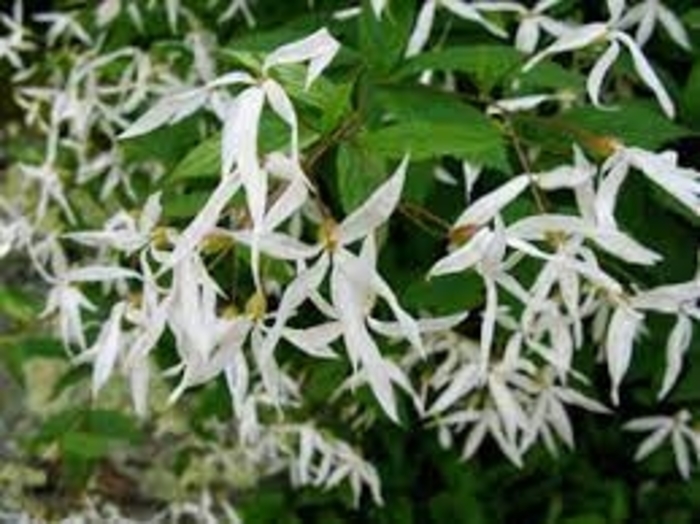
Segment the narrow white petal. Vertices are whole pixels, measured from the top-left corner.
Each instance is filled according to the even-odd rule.
[[[259,125],[265,96],[263,91],[257,87],[251,87],[239,95],[238,102],[238,108],[234,134],[237,145],[237,163],[240,176],[246,191],[247,201],[253,223],[259,228],[262,224],[266,205],[267,191],[267,175],[261,171],[258,156],[258,139]]]
[[[608,228],[616,228],[617,224],[614,215],[620,190],[628,175],[629,171],[629,163],[621,156],[619,161],[607,163],[604,167],[605,172],[597,190],[593,206],[595,215],[597,222],[601,227]]]
[[[646,265],[653,265],[660,261],[663,257],[659,254],[647,248],[631,237],[617,230],[597,228],[599,229],[589,229],[588,234],[593,241],[601,248],[624,261],[635,264]]]
[[[640,17],[635,37],[640,46],[645,45],[651,37],[656,25],[656,9],[646,9],[644,13]],[[643,3],[638,5],[642,8],[645,4]]]
[[[635,460],[639,461],[643,460],[660,447],[665,439],[668,437],[671,432],[671,426],[663,427],[657,429],[645,439],[639,446],[635,454]]]
[[[607,0],[607,4],[608,10],[610,14],[610,20],[614,23],[620,19],[626,6],[625,0]]]
[[[309,355],[316,358],[336,358],[339,356],[330,348],[330,344],[342,335],[342,324],[337,321],[331,321],[308,328],[304,329],[294,329],[287,327],[282,331],[282,336],[291,343],[298,348]]]
[[[485,370],[490,363],[491,348],[493,340],[496,323],[496,319],[498,304],[498,295],[496,286],[492,279],[487,278],[484,281],[486,288],[486,304],[481,325],[480,342],[480,366]]]
[[[357,282],[350,276],[355,272],[355,268],[348,267],[343,258],[336,258],[334,266],[331,272],[331,292],[333,303],[343,327],[343,337],[348,355],[354,368],[361,366],[368,380],[370,387],[385,413],[393,422],[398,422],[398,415],[395,397],[390,378],[379,349],[367,330],[364,319],[364,312],[363,293],[358,291]]]
[[[658,394],[658,399],[661,400],[670,392],[681,374],[683,362],[683,358],[689,347],[692,339],[693,329],[692,322],[689,317],[681,314],[677,318],[676,323],[669,336],[666,348],[666,368],[661,389]]]
[[[619,388],[630,363],[634,344],[634,339],[643,322],[644,316],[638,312],[623,305],[616,308],[609,323],[605,347],[608,369],[611,381],[611,392],[613,404],[619,404]]]
[[[96,395],[106,382],[111,374],[122,346],[122,335],[121,324],[125,311],[127,305],[123,302],[119,302],[113,307],[109,318],[103,326],[95,344],[89,352],[95,352],[95,357],[92,386],[93,395]]]
[[[428,411],[427,416],[433,416],[438,415],[451,408],[458,401],[470,393],[483,382],[483,375],[480,373],[479,368],[476,364],[467,364],[455,373],[448,385],[433,404]]]
[[[231,232],[222,230],[222,234],[229,235],[238,242],[252,248],[254,240],[259,251],[275,259],[292,261],[311,258],[320,252],[319,246],[311,245],[306,244],[284,233],[263,233],[256,238],[251,230],[235,231]]]
[[[390,287],[378,273],[371,267],[371,287],[377,295],[384,299],[401,327],[402,333],[402,337],[407,339],[413,347],[423,354],[424,350],[420,334],[420,330],[417,323],[400,305],[394,293]]]
[[[380,186],[361,206],[344,219],[337,229],[337,234],[341,245],[347,245],[367,235],[386,222],[397,206],[399,202],[405,179],[406,171],[408,164],[408,156],[404,158],[396,170],[387,181]]]
[[[666,30],[671,38],[680,46],[687,50],[691,50],[692,47],[687,33],[682,23],[676,15],[667,7],[659,2],[657,9],[659,20]]]
[[[225,207],[241,186],[241,180],[237,173],[221,178],[218,185],[196,217],[187,227],[178,238],[174,249],[170,255],[167,263],[162,271],[173,266],[196,250],[202,239],[214,229]]]
[[[408,43],[405,55],[409,57],[416,55],[423,49],[429,38],[434,19],[437,4],[436,0],[426,0],[423,5],[419,13]]]
[[[480,420],[473,428],[470,432],[465,442],[461,456],[463,460],[467,460],[475,454],[483,441],[488,428],[485,420]]]
[[[178,100],[171,98],[165,98],[157,102],[157,103],[119,135],[119,138],[124,139],[131,138],[145,134],[168,123],[178,108]]]
[[[656,416],[650,416],[637,418],[629,421],[623,425],[623,430],[634,431],[651,431],[662,427],[669,428],[673,425],[673,419],[667,416],[658,415]]]
[[[299,135],[297,117],[291,101],[282,87],[275,80],[269,79],[263,83],[263,88],[266,94],[268,102],[273,110],[291,129],[291,154],[294,159],[297,159],[299,146]]]
[[[133,270],[116,266],[87,266],[70,270],[64,273],[61,277],[67,282],[71,282],[75,283],[82,282],[101,282],[113,280],[128,279],[141,279],[141,275]]]
[[[459,0],[441,0],[441,5],[456,15],[466,20],[472,21],[480,25],[492,34],[500,38],[507,38],[508,34],[503,29],[486,19],[474,6]]]
[[[577,50],[588,46],[606,35],[608,29],[606,24],[602,23],[591,23],[580,27],[574,28],[566,32],[561,36],[552,44],[539,53],[534,56],[527,62],[523,68],[524,73],[535,67],[534,66],[545,58],[555,54]]]
[[[488,383],[489,391],[499,415],[506,435],[509,441],[514,441],[518,429],[527,427],[527,420],[521,408],[510,391],[500,378],[490,376]]]
[[[549,419],[553,428],[562,440],[570,449],[574,449],[574,432],[568,415],[563,405],[556,401],[555,399],[551,399],[549,403]]]
[[[262,353],[267,356],[272,354],[280,338],[283,334],[283,330],[288,321],[302,303],[309,298],[312,292],[318,289],[327,273],[329,264],[329,257],[324,254],[314,265],[300,272],[294,280],[288,284],[281,298],[275,317],[275,322],[272,328],[268,332],[263,344]]]
[[[388,1],[389,0],[371,0],[371,5],[376,17],[379,18],[381,17],[382,13],[385,8]]]
[[[444,275],[460,272],[472,267],[484,258],[489,245],[493,239],[493,234],[491,230],[485,228],[478,231],[469,241],[435,263],[428,272],[428,277]]]
[[[307,87],[318,77],[331,61],[340,48],[339,42],[332,37],[326,28],[322,28],[311,35],[300,40],[281,46],[268,55],[264,63],[265,70],[278,65],[310,61],[309,70],[306,81]]]
[[[690,478],[690,458],[688,448],[681,432],[676,428],[672,433],[671,437],[673,450],[674,452],[676,465],[682,477],[686,480]]]
[[[674,106],[672,101],[666,90],[644,55],[635,41],[624,33],[616,32],[616,38],[624,44],[629,50],[632,56],[635,68],[646,85],[652,90],[665,114],[670,118],[674,118],[675,114]]]
[[[239,149],[237,127],[239,124],[239,99],[235,98],[227,107],[223,124],[221,143],[221,177],[230,176],[236,166],[237,159],[239,155]]]
[[[617,59],[620,52],[620,48],[618,42],[612,41],[608,48],[598,59],[589,73],[587,80],[587,91],[593,105],[597,107],[601,107],[600,96],[600,92],[607,72]]]
[[[294,179],[273,204],[265,216],[265,229],[269,231],[273,230],[303,206],[308,197],[308,191],[304,179]]]
[[[255,83],[255,79],[250,74],[239,71],[234,71],[225,74],[208,83],[206,87],[211,90],[216,88],[239,84],[247,84],[249,85]]]
[[[610,414],[610,409],[599,402],[586,396],[580,392],[571,388],[557,387],[555,391],[557,396],[562,399],[565,403],[577,406],[593,413],[606,414]]]
[[[515,39],[515,47],[523,53],[530,54],[534,52],[537,46],[539,39],[539,24],[535,18],[527,17],[519,24]]]
[[[521,454],[515,441],[508,438],[503,432],[497,421],[493,418],[489,423],[490,434],[491,434],[501,450],[504,454],[516,467],[520,468],[523,466]]]
[[[455,222],[454,227],[458,227],[474,225],[482,225],[493,219],[502,209],[517,198],[529,185],[529,175],[519,175],[501,186],[497,189],[480,198],[468,207],[459,217]]]

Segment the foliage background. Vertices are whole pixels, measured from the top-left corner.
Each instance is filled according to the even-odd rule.
[[[169,503],[174,475],[194,475],[186,490],[172,488],[178,497],[192,496],[203,483],[228,492],[247,523],[459,523],[532,522],[580,524],[639,522],[696,522],[700,513],[700,479],[683,482],[675,473],[671,451],[664,449],[641,464],[631,460],[636,438],[618,430],[623,421],[655,407],[653,371],[662,365],[657,348],[664,346],[665,320],[652,319],[647,336],[640,340],[621,410],[608,418],[578,413],[575,419],[577,446],[573,453],[563,449],[557,460],[540,450],[528,455],[524,468],[518,471],[487,443],[472,461],[461,463],[457,452],[441,449],[433,432],[406,413],[399,427],[380,417],[368,428],[358,432],[338,421],[324,403],[339,371],[330,364],[321,366],[309,385],[310,414],[360,447],[381,472],[385,505],[377,508],[368,498],[355,510],[348,492],[291,489],[284,475],[259,481],[244,471],[237,480],[197,478],[190,466],[207,453],[201,442],[219,438],[213,428],[230,418],[224,384],[209,384],[177,406],[143,423],[127,413],[119,385],[95,402],[76,391],[84,387],[90,370],[68,367],[62,347],[34,320],[41,309],[40,295],[20,260],[5,259],[2,266],[0,360],[0,485],[11,504],[33,508],[50,519],[80,505],[85,489],[137,513],[147,513]],[[218,28],[224,61],[227,49],[267,50],[326,24],[345,45],[327,94],[321,86],[311,94],[321,117],[309,127],[329,138],[310,167],[339,213],[350,210],[376,186],[391,159],[399,158],[408,145],[418,165],[411,168],[403,214],[392,223],[392,234],[404,241],[390,244],[380,263],[406,304],[429,304],[434,313],[451,312],[467,303],[477,310],[483,303],[481,287],[468,279],[446,279],[427,284],[420,277],[428,267],[407,267],[406,258],[428,261],[447,241],[430,226],[417,228],[410,205],[438,211],[447,223],[461,209],[461,194],[436,183],[429,175],[433,159],[445,155],[481,161],[489,168],[477,189],[485,191],[506,179],[509,171],[520,169],[510,138],[546,150],[544,163],[554,165],[569,158],[571,139],[585,142],[588,137],[619,136],[629,143],[655,149],[677,149],[684,164],[700,169],[700,11],[691,0],[668,3],[685,21],[695,46],[692,53],[681,52],[659,33],[647,49],[680,106],[676,122],[666,122],[652,104],[633,93],[618,112],[601,112],[586,105],[566,112],[513,118],[510,130],[496,129],[480,112],[489,101],[504,95],[523,62],[511,47],[457,22],[445,28],[458,51],[432,52],[405,64],[401,58],[416,5],[412,0],[394,0],[390,15],[379,22],[367,15],[357,24],[334,25],[327,15],[337,3],[317,1],[312,12],[304,0],[260,0],[254,8],[259,25],[251,32],[239,20]],[[697,245],[698,223],[639,180],[627,187],[619,210],[631,232],[668,255],[665,262],[654,270],[621,268],[648,285],[691,278],[696,266],[688,245]],[[173,221],[191,216],[213,184],[217,171],[213,137],[201,144],[190,120],[124,145],[128,156],[156,156],[166,164],[166,216]],[[433,91],[410,88],[423,65],[441,65],[458,66],[462,104]],[[695,408],[700,400],[700,341],[695,336],[689,355],[690,366],[667,405]],[[581,97],[585,81],[572,64],[550,62],[528,88],[571,89]],[[0,63],[0,137],[7,139],[21,116],[9,93],[9,68]],[[168,36],[165,20],[147,20],[148,36],[129,34],[126,25],[108,36],[116,43],[138,39],[145,48]],[[0,151],[2,165],[35,154],[37,137],[22,135],[21,140],[3,140]],[[86,193],[84,212],[94,224],[109,214]],[[573,3],[586,19],[602,15],[602,3],[564,2],[562,9]],[[27,2],[37,12],[57,7],[81,10],[84,2]],[[162,461],[163,468],[149,477],[136,477],[154,452]],[[134,456],[133,471],[114,470],[114,455]],[[629,92],[624,61],[616,70],[619,92]],[[383,127],[380,116],[390,110],[399,118],[394,128]],[[607,392],[607,379],[598,370],[593,392]],[[199,16],[212,22],[215,14],[201,8]],[[479,327],[468,323],[461,329],[474,334]],[[54,384],[50,391],[39,391],[43,381]],[[47,66],[62,57],[46,57]],[[155,433],[165,425],[171,431]]]

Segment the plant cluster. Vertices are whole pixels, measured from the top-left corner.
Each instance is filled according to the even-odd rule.
[[[244,487],[286,471],[293,486],[349,487],[356,504],[363,493],[381,505],[381,481],[363,437],[377,427],[429,428],[439,443],[469,459],[491,444],[519,469],[536,450],[574,449],[577,421],[584,411],[596,414],[594,423],[640,433],[635,459],[642,460],[660,448],[669,448],[678,474],[687,479],[700,458],[700,433],[694,425],[697,397],[694,324],[700,317],[697,227],[700,211],[700,164],[678,145],[697,127],[700,68],[689,70],[700,13],[682,2],[608,0],[600,5],[571,1],[372,0],[360,3],[233,0],[106,0],[85,6],[57,1],[43,10],[18,0],[0,18],[0,70],[3,74],[0,224],[0,252],[7,275],[0,302],[7,319],[2,347],[18,375],[37,353],[69,360],[52,394],[71,397],[27,445],[74,459],[71,475],[92,476],[122,426],[125,441],[134,433],[124,400],[165,439],[175,416],[191,463],[171,456],[172,468],[205,493],[194,513],[235,516],[234,504],[212,486],[224,481]],[[208,466],[192,469],[203,448],[211,448]],[[38,351],[28,350],[40,330],[45,338]],[[46,301],[39,311],[28,296]]]

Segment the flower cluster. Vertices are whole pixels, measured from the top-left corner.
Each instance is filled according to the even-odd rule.
[[[625,401],[625,382],[648,317],[672,317],[657,400],[664,401],[682,379],[695,321],[700,320],[700,278],[668,282],[643,276],[665,262],[665,254],[632,233],[620,211],[626,188],[642,185],[691,221],[700,216],[700,172],[683,165],[674,151],[657,151],[616,135],[574,134],[554,161],[541,147],[522,143],[515,119],[523,114],[537,120],[544,105],[562,112],[591,103],[595,111],[613,112],[606,102],[621,95],[606,84],[623,49],[630,53],[633,75],[624,79],[650,90],[669,119],[676,114],[674,101],[643,50],[658,25],[685,51],[692,44],[676,14],[658,1],[607,0],[608,19],[579,22],[556,0],[542,0],[531,7],[508,1],[427,0],[415,15],[397,58],[413,68],[412,82],[431,93],[462,95],[461,68],[429,61],[443,15],[494,42],[511,42],[519,58],[518,75],[499,96],[481,94],[478,116],[511,141],[509,169],[494,169],[487,158],[470,158],[468,144],[427,156],[416,142],[402,143],[398,155],[355,165],[349,184],[362,195],[350,205],[340,204],[328,179],[328,158],[372,139],[371,98],[363,90],[368,77],[351,71],[355,55],[343,56],[343,28],[355,23],[388,23],[403,7],[385,0],[327,15],[329,26],[260,48],[221,41],[198,2],[103,0],[92,12],[72,11],[35,14],[30,25],[21,0],[11,13],[0,14],[0,60],[12,73],[13,93],[27,131],[42,144],[11,164],[0,207],[0,255],[24,254],[48,291],[42,318],[52,320],[72,361],[92,364],[92,392],[97,397],[116,373],[125,377],[135,411],[144,417],[149,411],[149,388],[157,374],[173,385],[168,401],[173,404],[194,389],[220,379],[226,384],[238,441],[254,450],[264,445],[295,458],[276,461],[289,469],[293,483],[332,487],[347,479],[357,498],[364,487],[381,503],[377,471],[347,443],[320,430],[306,410],[309,374],[329,361],[344,370],[331,401],[352,406],[345,420],[360,424],[378,415],[352,399],[366,386],[386,418],[400,424],[407,409],[436,430],[445,446],[463,438],[463,457],[472,457],[489,435],[511,462],[520,467],[528,450],[540,443],[556,454],[557,441],[574,448],[572,407],[604,415]],[[400,260],[419,269],[426,284],[472,277],[484,298],[438,314],[419,300],[408,303],[383,255],[395,256],[403,217],[449,224],[428,260]],[[690,448],[700,457],[700,435],[689,425],[690,413],[683,408],[677,415],[633,419],[624,429],[652,432],[636,453],[640,460],[669,438],[681,475],[691,474]],[[526,79],[563,54],[574,55],[588,73],[583,92],[520,90]],[[411,181],[425,175],[425,163],[439,172],[430,184],[463,186],[465,198],[455,210],[414,210],[408,203]],[[252,27],[263,2],[210,0],[205,10],[216,10],[219,26]],[[577,366],[591,356],[607,368],[610,403],[594,399],[593,378]],[[179,128],[198,147],[174,163],[163,153]],[[149,36],[167,31],[167,45],[121,42],[120,31]],[[50,70],[37,57],[37,48],[57,50],[69,65]],[[374,118],[389,130],[402,111],[390,110]],[[172,208],[194,194],[200,198],[183,212]],[[368,172],[376,176],[368,188],[360,187]],[[441,156],[458,156],[460,169]],[[178,187],[178,170],[189,185]],[[478,329],[464,330],[467,317]],[[162,18],[166,28],[150,26]]]

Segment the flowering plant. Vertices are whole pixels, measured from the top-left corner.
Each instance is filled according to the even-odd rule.
[[[382,457],[371,444],[375,436],[419,431],[422,449],[434,442],[468,460],[525,470],[541,453],[594,456],[605,451],[596,426],[639,446],[629,465],[659,450],[673,454],[659,469],[690,479],[700,457],[700,434],[692,424],[697,401],[694,324],[700,317],[697,226],[700,222],[700,160],[682,146],[693,141],[700,90],[696,36],[700,12],[683,2],[609,0],[599,5],[562,0],[525,2],[455,0],[274,3],[262,0],[106,0],[80,7],[57,0],[45,9],[17,0],[0,17],[0,68],[4,81],[0,247],[4,270],[0,309],[4,315],[1,360],[31,394],[38,378],[29,371],[37,361],[54,358],[53,391],[33,406],[34,428],[23,442],[24,454],[43,457],[57,473],[38,481],[46,489],[88,495],[94,519],[122,509],[101,502],[114,499],[109,478],[132,478],[136,469],[159,477],[157,494],[138,482],[124,494],[166,504],[163,516],[193,514],[197,518],[257,518],[237,496],[285,473],[292,486],[341,487],[355,506],[384,503]],[[164,466],[134,465],[138,438]],[[632,431],[652,433],[636,441]]]

